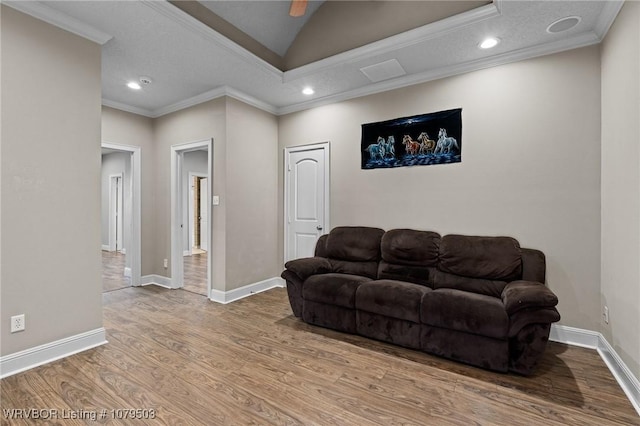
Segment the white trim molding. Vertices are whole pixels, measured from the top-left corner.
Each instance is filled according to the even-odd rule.
[[[274,277],[265,280],[243,286],[239,288],[228,291],[223,291],[211,289],[210,300],[218,303],[227,304],[249,296],[275,288],[285,288],[285,282],[282,278]]]
[[[110,247],[107,243],[107,245],[102,244],[104,245],[101,245],[101,250],[104,251],[110,251]]]
[[[131,278],[132,276],[132,269],[130,267],[126,267],[125,266],[123,276]]]
[[[100,346],[107,343],[105,329],[102,327],[96,329],[28,349],[1,357],[0,358],[0,378],[4,378],[68,356]]]
[[[141,277],[140,286],[152,285],[156,285],[165,288],[169,289],[173,289],[172,282],[171,278],[155,274],[146,275]]]
[[[552,341],[591,349],[595,349],[603,360],[639,415],[640,415],[640,382],[601,333],[593,331],[553,324],[551,330],[549,340]]]
[[[95,28],[79,20],[48,6],[42,2],[36,1],[12,1],[3,0],[2,3],[14,9],[55,26],[101,45],[103,45],[113,38],[113,36]]]

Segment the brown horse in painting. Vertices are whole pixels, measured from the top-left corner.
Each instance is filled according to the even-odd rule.
[[[433,154],[436,146],[436,142],[433,140],[431,140],[426,132],[422,132],[418,137],[417,139],[420,143],[420,148],[419,153],[422,154]]]
[[[410,135],[404,135],[403,138],[403,144],[405,145],[405,149],[408,154],[414,155],[418,154],[418,153],[420,149],[420,143],[411,139]]]

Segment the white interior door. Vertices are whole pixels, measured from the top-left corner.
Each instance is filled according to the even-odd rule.
[[[200,181],[200,214],[199,218],[200,222],[200,248],[203,250],[208,251],[208,237],[207,239],[208,231],[207,225],[208,221],[208,198],[207,193],[208,179],[203,177]]]
[[[328,158],[328,143],[304,147],[292,148],[285,151],[286,160],[285,195],[285,261],[314,255],[315,247],[318,237],[328,231],[328,197],[329,193]]]

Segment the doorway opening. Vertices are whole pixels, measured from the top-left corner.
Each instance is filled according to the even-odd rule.
[[[103,271],[102,278],[103,292],[111,291],[132,286],[140,285],[141,276],[140,253],[140,148],[103,142],[102,147],[101,171],[102,211],[102,257]]]
[[[179,288],[209,297],[211,293],[211,269],[212,259],[210,247],[212,231],[211,197],[212,189],[212,140],[202,141],[172,146],[171,191],[171,227],[172,231],[171,256],[172,288]]]

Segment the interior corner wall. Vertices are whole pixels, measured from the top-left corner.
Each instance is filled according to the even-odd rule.
[[[640,334],[637,329],[640,322],[640,2],[626,2],[601,46],[602,76],[602,272],[601,284],[602,292],[601,309],[608,306],[610,319],[608,325],[601,316],[602,333],[637,378],[640,378]]]
[[[153,267],[152,268],[156,243],[154,194],[155,180],[153,119],[103,106],[102,111],[102,142],[140,147],[141,171],[141,271],[142,276],[155,273]]]
[[[226,237],[227,271],[226,291],[279,276],[281,272],[278,256],[274,249],[278,243],[278,206],[277,202],[278,162],[278,122],[275,116],[231,98],[227,99],[227,233]]]
[[[205,140],[213,138],[213,194],[220,196],[220,205],[213,207],[210,212],[212,216],[212,234],[210,244],[212,255],[212,285],[214,289],[223,291],[226,280],[226,196],[227,174],[226,151],[226,97],[213,100],[154,119],[154,141],[153,164],[155,172],[155,180],[152,186],[154,193],[154,208],[156,212],[156,220],[154,224],[154,235],[155,247],[152,257],[152,273],[171,278],[171,235],[170,231],[171,221],[171,145]],[[165,269],[162,264],[164,258],[169,259],[169,268]]]
[[[100,236],[100,173],[101,46],[2,5],[1,10],[1,135],[2,144],[1,173],[1,193],[2,262],[0,298],[0,339],[2,343],[0,355],[4,356],[102,327]],[[12,335],[8,323],[11,315],[26,314],[26,330]]]
[[[282,116],[279,120],[279,153],[286,147],[328,141],[331,153],[331,224],[376,226],[386,229],[402,227],[436,231],[442,234],[507,235],[517,238],[523,247],[541,249],[547,256],[547,285],[558,295],[561,324],[592,330],[599,330],[600,278],[600,59],[598,46],[592,46],[487,69]],[[457,164],[366,170],[360,170],[361,124],[459,107],[463,109],[462,162]],[[283,159],[279,155],[278,216],[283,217]],[[283,223],[278,223],[278,251],[280,266],[283,259]]]

